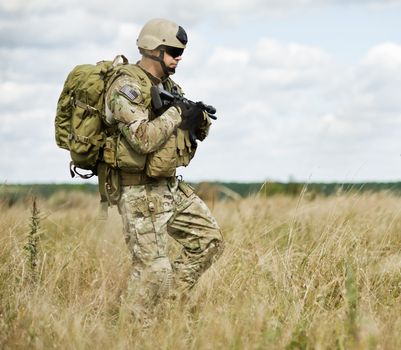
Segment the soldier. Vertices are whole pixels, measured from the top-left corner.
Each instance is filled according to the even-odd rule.
[[[133,259],[133,272],[129,287],[129,293],[133,302],[133,312],[139,321],[148,318],[152,310],[160,299],[169,296],[172,291],[186,292],[192,288],[201,275],[221,253],[223,248],[223,238],[218,224],[205,204],[194,192],[190,186],[176,177],[176,167],[188,165],[196,150],[197,144],[189,131],[199,140],[203,140],[207,135],[210,124],[208,116],[198,107],[179,102],[161,110],[155,110],[152,104],[150,90],[152,86],[159,86],[168,91],[182,92],[180,87],[171,80],[170,75],[174,74],[182,56],[187,43],[187,35],[184,29],[173,22],[163,19],[152,19],[142,29],[137,40],[137,45],[142,56],[140,61],[134,65],[124,65],[116,79],[112,80],[106,94],[105,114],[107,123],[118,128],[121,136],[116,147],[118,153],[116,162],[121,183],[121,196],[118,202],[118,208],[123,220],[124,234]],[[167,233],[182,246],[182,251],[174,262],[170,262],[167,253]]]

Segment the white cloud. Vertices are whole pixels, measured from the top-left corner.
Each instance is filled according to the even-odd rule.
[[[242,92],[237,93],[237,101],[242,101],[237,110],[223,106],[223,118],[228,118],[229,122],[218,120],[223,124],[222,128],[234,128],[233,123],[241,131],[235,140],[235,145],[232,149],[238,156],[243,154],[245,149],[248,154],[243,156],[253,160],[282,158],[283,165],[291,154],[294,158],[315,159],[323,167],[332,168],[331,162],[341,164],[345,154],[347,155],[347,167],[351,167],[352,154],[356,162],[379,149],[393,154],[400,151],[384,145],[389,136],[394,138],[394,128],[399,122],[399,99],[398,94],[401,78],[401,72],[398,68],[398,45],[393,44],[379,45],[371,49],[360,63],[354,66],[346,67],[335,62],[334,58],[318,48],[294,44],[286,45],[270,40],[262,40],[257,49],[250,48],[249,53],[257,52],[258,60],[253,60],[251,54],[247,66],[240,61],[232,66],[219,68],[220,73],[224,72],[223,81],[229,81],[231,92],[243,86]],[[242,79],[236,86],[230,76],[230,71],[241,72]],[[215,97],[217,101],[224,101],[223,95],[216,90]],[[220,49],[215,52],[237,52],[232,49]],[[271,171],[270,167],[265,166],[265,178]],[[205,69],[211,69],[212,76],[217,68],[210,66]],[[326,158],[319,156],[319,153],[326,154]],[[391,55],[385,54],[391,47]],[[260,166],[253,164],[252,169]]]
[[[247,50],[234,49],[219,47],[217,47],[209,58],[208,63],[212,65],[230,64],[239,65],[245,65],[249,63],[250,55]]]
[[[308,68],[312,66],[330,63],[331,60],[329,55],[319,48],[302,45],[296,43],[292,43],[287,45],[283,45],[275,40],[264,38],[259,40],[256,47],[253,51],[254,52],[253,57],[257,63],[261,63],[265,65],[276,67],[287,67]]]
[[[46,14],[63,14],[75,9],[91,14],[106,20],[112,17],[127,20],[142,22],[153,17],[159,17],[174,18],[187,24],[197,22],[202,18],[208,17],[216,17],[221,21],[233,21],[240,22],[244,15],[250,15],[257,17],[287,13],[289,11],[320,6],[335,5],[347,5],[368,6],[375,9],[397,6],[401,5],[401,0],[250,0],[246,1],[238,0],[225,0],[210,2],[206,6],[204,0],[193,0],[184,4],[181,0],[149,0],[145,2],[133,2],[129,0],[121,0],[116,4],[112,4],[107,0],[88,0],[84,2],[77,0],[0,0],[0,12],[8,16],[18,16],[19,18]]]
[[[50,9],[54,10],[59,8],[60,1],[44,0],[36,0],[32,1],[28,0],[18,0],[10,1],[2,0],[0,3],[0,9],[4,12],[10,14],[16,13],[18,14],[23,13],[27,13],[27,14],[38,11],[38,12],[45,11]]]
[[[391,42],[389,43],[384,43],[377,46],[371,49],[370,49],[362,63],[367,67],[372,66],[378,66],[384,69],[392,70],[396,70],[401,68],[401,45],[396,44]]]
[[[54,89],[58,87],[53,84],[43,83],[24,83],[8,81],[9,82],[0,83],[0,108],[5,111],[11,112],[25,110],[31,110],[37,108],[56,104],[55,98],[57,98],[57,93]],[[48,102],[52,100],[52,104]]]
[[[106,18],[99,18],[95,14],[86,12],[82,9],[80,7],[68,9],[63,12],[30,15],[18,20],[13,18],[3,21],[0,32],[0,37],[3,47],[14,47],[18,46],[29,47],[38,47],[49,48],[56,47],[65,48],[66,46],[75,47],[87,43],[110,43],[115,36],[117,25],[113,20]]]
[[[308,45],[301,42],[283,42],[270,37],[259,37],[255,34],[254,40],[234,45],[222,43],[218,46],[211,40],[210,33],[194,23],[207,13],[222,21],[248,12],[261,14],[287,8],[300,8],[322,4],[341,3],[341,1],[223,1],[204,6],[203,2],[195,1],[180,7],[178,1],[158,2],[154,11],[188,24],[191,44],[174,78],[184,88],[188,97],[215,105],[218,110],[218,120],[214,123],[209,138],[199,146],[199,152],[191,167],[183,171],[190,179],[259,180],[270,178],[286,180],[291,173],[298,179],[305,179],[312,173],[326,180],[340,178],[344,173],[356,174],[361,178],[372,174],[382,179],[396,175],[385,173],[387,166],[381,162],[382,172],[369,165],[365,173],[357,171],[369,156],[376,161],[380,152],[390,157],[400,153],[398,137],[401,120],[398,97],[401,84],[401,47],[399,43],[386,41],[371,48],[362,60],[347,65],[339,62],[333,53],[329,53],[317,45]],[[54,140],[53,123],[57,99],[67,74],[77,63],[93,63],[102,59],[112,59],[115,54],[127,53],[132,62],[137,56],[135,39],[143,21],[154,16],[148,2],[130,13],[132,2],[122,1],[117,8],[104,1],[95,2],[31,1],[18,0],[0,3],[0,59],[2,63],[0,71],[0,109],[2,125],[0,129],[0,147],[7,150],[0,155],[0,181],[68,181],[68,152],[56,148]],[[366,1],[366,5],[376,1]]]

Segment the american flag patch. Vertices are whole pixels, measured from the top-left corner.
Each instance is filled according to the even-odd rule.
[[[138,97],[138,93],[130,86],[128,85],[124,85],[124,86],[120,88],[119,92],[122,94],[126,97],[132,102]]]

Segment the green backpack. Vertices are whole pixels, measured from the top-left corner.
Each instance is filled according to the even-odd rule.
[[[115,75],[116,67],[123,65],[128,64],[128,60],[122,55],[115,57],[114,61],[103,61],[99,62],[95,65],[89,64],[78,65],[70,72],[66,80],[57,104],[57,111],[55,119],[55,134],[56,142],[59,147],[70,151],[71,158],[70,167],[71,176],[74,177],[76,174],[83,178],[89,178],[97,174],[97,167],[106,138],[106,127],[104,123],[104,103],[106,90],[110,78]],[[82,174],[77,171],[77,168],[89,170],[93,173],[87,174]]]

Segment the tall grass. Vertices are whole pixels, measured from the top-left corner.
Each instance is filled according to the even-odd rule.
[[[146,330],[131,319],[126,291],[130,270],[130,258],[121,233],[122,229],[118,213],[113,208],[107,221],[97,222],[97,198],[82,194],[66,194],[37,203],[40,210],[40,248],[37,252],[37,278],[33,288],[27,288],[27,265],[25,249],[32,216],[29,204],[1,208],[0,233],[0,349],[93,349],[97,348],[120,349],[401,349],[401,199],[386,193],[366,194],[340,194],[327,198],[308,199],[307,193],[298,197],[247,198],[240,201],[214,203],[213,211],[224,232],[226,243],[225,253],[202,278],[185,305],[177,301],[165,302],[157,312],[157,318]],[[172,255],[178,247],[171,241]]]

